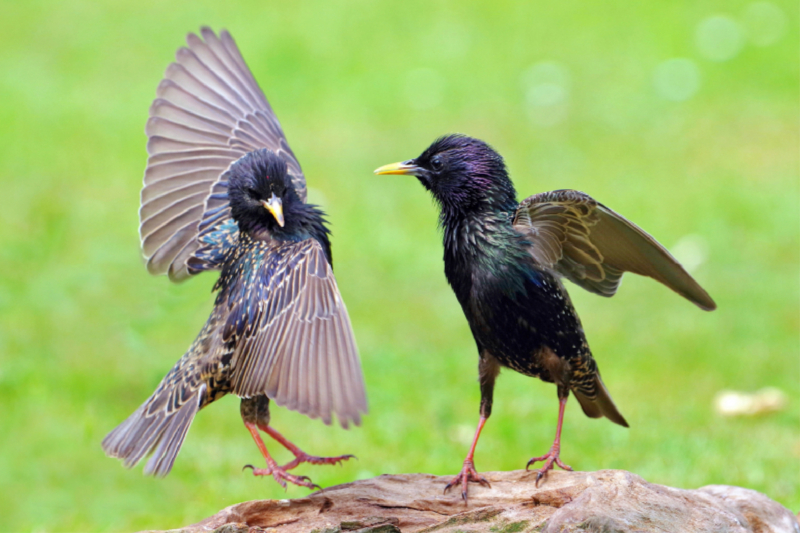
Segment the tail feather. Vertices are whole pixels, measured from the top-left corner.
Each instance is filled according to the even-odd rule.
[[[150,398],[122,423],[108,434],[102,442],[102,447],[108,456],[122,459],[125,468],[133,468],[146,454],[153,452],[144,470],[145,474],[162,477],[169,473],[195,415],[199,409],[206,387],[204,383],[189,394],[182,394],[175,389],[187,385],[182,383],[173,384],[169,382],[169,374]]]
[[[579,402],[586,416],[593,418],[599,418],[604,416],[613,422],[625,427],[629,427],[628,423],[618,410],[612,399],[599,374],[595,373],[595,397],[591,398],[583,394],[578,389],[573,389],[573,393]]]
[[[193,419],[199,408],[199,402],[190,402],[185,404],[174,415],[164,431],[156,449],[143,470],[145,474],[162,477],[169,473],[172,467]]]

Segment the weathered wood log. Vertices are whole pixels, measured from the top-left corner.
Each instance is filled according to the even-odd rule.
[[[537,489],[535,485],[536,471],[484,472],[492,488],[471,484],[469,504],[465,506],[457,489],[445,496],[442,489],[450,478],[423,474],[385,475],[328,488],[299,499],[249,501],[229,507],[198,523],[172,532],[191,533],[278,533],[313,532],[317,533],[476,532],[514,533],[519,532],[617,532],[800,533],[797,517],[787,509],[760,493],[739,487],[713,485],[694,490],[677,489],[649,483],[626,471],[603,470],[595,472],[573,472],[551,471]]]

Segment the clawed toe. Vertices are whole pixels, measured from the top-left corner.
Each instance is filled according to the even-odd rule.
[[[556,464],[561,468],[567,471],[571,471],[573,470],[571,466],[567,465],[561,461],[559,457],[556,457],[555,460]]]
[[[345,461],[352,458],[357,458],[353,455],[347,455],[332,457],[323,457],[313,456],[303,453],[282,467],[281,468],[285,470],[290,470],[303,463],[307,463],[317,465],[334,465],[338,464],[341,465]]]
[[[300,460],[300,462],[307,462],[311,464],[320,465],[328,464],[333,465],[337,464],[341,465],[343,462],[352,458],[357,458],[351,454],[346,455],[331,457],[322,457],[306,455],[303,457],[298,457]]]
[[[445,486],[444,491],[445,494],[456,485],[461,484],[462,488],[462,498],[467,505],[468,500],[468,482],[476,482],[485,487],[492,488],[489,482],[475,470],[474,465],[471,461],[465,461],[461,472],[456,476]]]
[[[270,468],[256,468],[249,464],[243,467],[243,471],[248,468],[250,468],[254,476],[271,476],[285,489],[287,489],[287,482],[300,486],[306,487],[310,489],[322,490],[320,486],[313,483],[308,476],[298,476],[290,474],[283,468],[276,465]]]
[[[544,465],[540,468],[535,481],[535,486],[538,487],[539,481],[544,478],[548,471],[553,469],[553,465],[556,464],[561,468],[568,471],[572,471],[572,468],[561,461],[559,456],[560,450],[556,448],[551,448],[550,452],[543,456],[531,458],[526,465],[526,471],[534,464],[539,461],[544,461]]]
[[[287,472],[303,463],[320,464],[340,464],[344,461],[356,457],[352,455],[346,455],[331,457],[324,457],[310,456],[288,440],[268,425],[263,423],[254,423],[245,419],[245,426],[251,434],[267,464],[267,468],[257,468],[249,464],[244,466],[242,470],[250,468],[255,476],[266,476],[270,475],[286,490],[287,482],[312,489],[322,490],[320,486],[313,483],[309,477],[292,475]],[[295,456],[293,460],[283,466],[279,466],[268,452],[266,447],[258,431],[260,429],[265,432],[281,444]]]
[[[294,476],[290,474],[287,474],[286,479],[291,482],[297,485],[304,486],[310,489],[323,490],[319,485],[313,483],[308,476]]]

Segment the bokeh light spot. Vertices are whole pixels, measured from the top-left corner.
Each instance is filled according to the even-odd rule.
[[[453,60],[465,57],[469,51],[470,47],[470,35],[466,28],[454,21],[444,20],[440,20],[434,27],[430,41],[431,44],[430,49],[436,57],[445,58]]]
[[[570,87],[570,76],[567,67],[560,63],[552,61],[547,61],[535,64],[522,73],[521,80],[529,116],[532,122],[541,126],[552,126],[562,122],[566,119],[568,110]]]
[[[785,33],[787,26],[786,15],[780,8],[771,2],[763,1],[759,1],[749,5],[744,12],[743,19],[747,35],[752,43],[757,46],[768,46],[778,42]]]
[[[696,234],[689,234],[681,238],[671,249],[673,255],[684,267],[690,273],[696,271],[698,267],[705,263],[708,257],[708,243],[704,237]]]
[[[733,58],[741,51],[744,41],[742,30],[739,24],[732,18],[722,15],[714,15],[703,20],[697,27],[695,35],[696,46],[700,54],[707,59],[714,61],[725,61]]]
[[[685,58],[671,58],[659,64],[654,71],[653,82],[657,93],[663,98],[672,101],[684,101],[692,97],[698,91],[701,81],[699,68],[693,60]]]

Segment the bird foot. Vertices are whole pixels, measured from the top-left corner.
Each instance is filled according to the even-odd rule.
[[[453,487],[461,483],[462,491],[462,497],[466,505],[467,504],[468,498],[468,483],[470,481],[479,483],[484,486],[491,488],[490,483],[482,476],[478,474],[474,467],[474,462],[468,459],[464,461],[461,472],[456,476],[445,486],[444,493],[446,493]]]
[[[302,451],[300,454],[296,455],[295,459],[291,461],[282,467],[281,468],[285,470],[290,470],[303,463],[308,463],[316,465],[332,465],[341,464],[342,462],[352,458],[356,458],[355,456],[350,454],[332,457],[321,457],[309,455]]]
[[[273,462],[266,468],[256,468],[248,464],[242,469],[250,468],[255,476],[272,476],[285,490],[287,487],[287,482],[300,486],[306,487],[310,489],[316,489],[321,490],[321,487],[311,482],[310,478],[306,476],[297,476],[288,473],[285,468],[277,465]]]
[[[534,464],[539,461],[544,461],[544,465],[542,466],[537,474],[535,485],[537,488],[539,482],[546,474],[550,470],[554,468],[554,463],[564,470],[570,471],[574,470],[569,466],[562,462],[560,458],[560,446],[554,444],[546,455],[538,457],[531,458],[526,465],[526,471]]]

